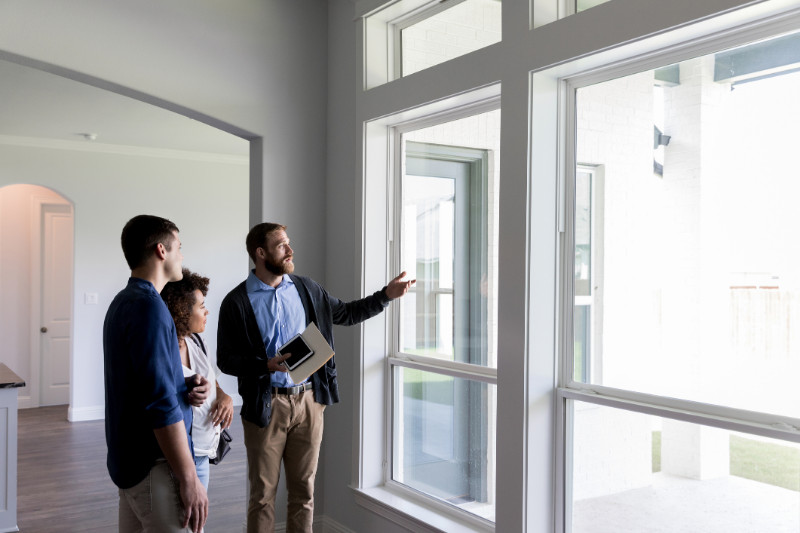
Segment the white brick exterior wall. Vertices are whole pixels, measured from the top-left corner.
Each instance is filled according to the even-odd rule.
[[[727,353],[724,344],[729,316],[728,277],[721,276],[716,262],[723,230],[715,206],[726,179],[719,164],[720,112],[730,93],[729,85],[713,82],[713,55],[681,63],[681,84],[664,90],[664,133],[672,137],[665,151],[663,178],[653,173],[654,77],[650,71],[578,90],[578,163],[603,166],[605,179],[603,217],[603,279],[594,281],[602,301],[602,332],[595,332],[603,358],[594,362],[593,382],[645,392],[697,399],[720,364],[719,357]],[[651,484],[650,436],[653,422],[646,417],[601,409],[576,409],[575,428],[574,498],[581,499]],[[707,438],[702,427],[665,424],[662,445],[664,472],[699,478],[727,474],[725,438]]]
[[[408,75],[497,42],[501,41],[501,2],[496,0],[467,0],[434,16],[402,30],[402,74]]]

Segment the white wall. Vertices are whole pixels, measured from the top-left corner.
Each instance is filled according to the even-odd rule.
[[[207,303],[211,313],[206,334],[211,354],[216,352],[216,311],[224,295],[247,275],[247,256],[243,242],[248,229],[248,168],[246,160],[238,163],[163,158],[146,155],[122,155],[43,148],[0,145],[0,186],[24,183],[40,185],[58,192],[73,203],[75,226],[73,321],[70,418],[74,420],[98,418],[104,415],[102,327],[106,309],[117,292],[123,288],[130,273],[119,244],[121,230],[127,220],[140,213],[156,214],[173,220],[181,230],[185,266],[209,277],[211,282]],[[8,238],[19,230],[10,227],[7,208],[2,217],[3,242],[0,246],[3,267],[2,302],[15,301],[16,320],[0,320],[0,336],[14,349],[8,353],[4,347],[3,361],[27,381],[30,377],[28,349],[31,328],[38,329],[39,324],[31,323],[28,303],[31,283],[24,270],[17,269],[14,276],[7,277],[6,265],[14,265],[17,255],[30,257],[29,246],[18,248]],[[88,292],[99,294],[98,305],[85,305],[83,295]],[[235,380],[225,376],[221,386],[227,391],[236,392]]]

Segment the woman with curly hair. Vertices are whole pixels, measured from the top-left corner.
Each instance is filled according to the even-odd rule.
[[[204,344],[199,334],[205,331],[208,310],[205,306],[205,297],[208,291],[209,279],[191,272],[184,267],[182,280],[167,283],[161,294],[175,322],[184,374],[185,378],[199,373],[209,381],[210,392],[204,403],[198,407],[193,407],[192,439],[194,444],[195,462],[198,476],[207,490],[209,482],[209,459],[215,459],[221,430],[231,426],[233,411],[232,398],[223,391],[216,380],[217,373],[206,352]]]

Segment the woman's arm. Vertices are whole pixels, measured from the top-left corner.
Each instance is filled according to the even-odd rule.
[[[218,382],[216,383],[216,399],[210,410],[209,415],[211,416],[213,425],[221,425],[223,430],[231,426],[233,413],[233,407],[232,398],[223,391]]]

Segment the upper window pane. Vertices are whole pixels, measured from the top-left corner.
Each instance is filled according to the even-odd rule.
[[[789,416],[800,417],[800,390],[794,380],[800,368],[800,242],[796,237],[796,198],[800,196],[794,131],[800,117],[800,72],[796,72],[800,37],[793,34],[576,89],[577,167],[574,188],[574,342],[575,379],[590,383]]]
[[[495,43],[501,41],[501,0],[451,0],[397,25],[400,43],[401,67],[400,76],[405,76]]]
[[[499,111],[492,111],[403,134],[403,173],[400,181],[401,217],[401,266],[416,283],[401,303],[399,352],[496,368],[497,205],[498,174],[496,153],[499,148]]]

